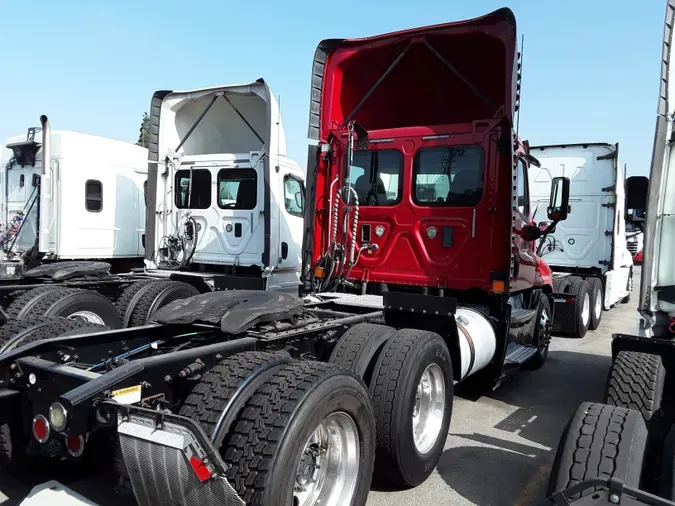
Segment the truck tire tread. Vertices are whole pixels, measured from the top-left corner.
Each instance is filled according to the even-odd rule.
[[[549,496],[558,491],[567,489],[586,480],[594,478],[618,478],[628,486],[635,487],[639,485],[648,433],[643,419],[639,412],[615,406],[585,402],[579,406],[564,432],[554,461],[547,492]]]
[[[366,323],[362,323],[350,327],[341,337],[330,355],[329,362],[354,372],[367,382],[370,380],[370,376],[379,351],[385,343],[389,339],[396,333],[395,329],[389,326]]]
[[[583,309],[583,295],[590,291],[590,284],[583,278],[575,276],[569,276],[569,291],[576,297],[574,314],[570,321],[567,322],[567,333],[572,337],[583,338],[586,334],[590,325],[592,307],[589,308],[589,316],[585,326],[581,320],[581,316]],[[591,302],[589,293],[589,306],[590,306]]]
[[[243,382],[259,367],[278,357],[278,354],[267,352],[242,352],[229,357],[222,361],[205,373],[201,379],[188,396],[180,409],[179,414],[193,419],[202,427],[207,435],[211,437],[223,411]]]
[[[129,305],[132,301],[134,297],[142,288],[155,281],[154,279],[148,279],[133,282],[122,291],[115,304],[120,319],[123,323],[125,320],[126,312],[130,309]]]
[[[8,306],[6,310],[7,315],[11,318],[17,318],[24,307],[37,296],[48,291],[63,288],[57,285],[48,285],[46,286],[42,286],[25,291],[19,292],[17,295]]]
[[[606,404],[623,407],[641,412],[646,421],[651,421],[653,417],[660,412],[662,398],[665,381],[665,369],[661,357],[653,354],[629,351],[620,351],[614,360],[609,374],[606,391]]]
[[[153,285],[144,287],[146,292],[143,295],[133,308],[129,321],[129,327],[135,327],[145,325],[151,316],[150,311],[156,298],[172,283],[176,284],[181,282],[169,280],[155,280]]]
[[[223,455],[224,461],[228,467],[227,478],[246,504],[263,506],[266,489],[276,468],[283,468],[284,464],[275,462],[276,454],[282,443],[282,435],[296,411],[308,403],[303,402],[322,381],[334,376],[346,376],[352,384],[360,384],[363,390],[364,400],[369,403],[365,386],[354,374],[331,364],[312,361],[301,361],[283,366],[263,384],[259,388],[247,403],[233,429]],[[373,464],[372,446],[366,445],[371,455],[367,456],[362,453],[359,473],[358,496],[354,503],[363,505],[369,488]],[[361,433],[361,438],[368,436],[368,432],[374,429],[372,411],[368,409],[368,428]]]
[[[410,487],[422,483],[435,468],[440,457],[446,440],[452,412],[453,388],[452,362],[445,341],[436,333],[415,329],[400,329],[383,347],[376,362],[370,381],[370,389],[377,429],[376,472],[377,477],[394,485]],[[410,436],[395,433],[405,422],[402,417],[410,418],[406,409],[409,399],[405,398],[407,388],[406,381],[410,380],[419,359],[426,350],[434,348],[433,340],[438,344],[433,360],[445,363],[446,395],[446,415],[437,440],[432,448],[422,456],[415,449],[411,431]]]

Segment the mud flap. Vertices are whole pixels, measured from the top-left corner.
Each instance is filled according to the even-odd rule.
[[[569,322],[574,318],[575,312],[575,305],[576,299],[573,294],[563,293],[552,293],[549,299],[552,303],[553,317],[552,333],[560,333],[564,332],[565,326],[565,322]]]
[[[244,506],[244,503],[226,479],[224,463],[201,428],[189,418],[125,405],[118,413],[118,435],[125,465],[139,506],[172,506],[176,505],[199,506]]]

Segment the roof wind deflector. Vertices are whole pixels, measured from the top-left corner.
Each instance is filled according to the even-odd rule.
[[[249,122],[244,116],[234,105],[228,98],[228,97],[223,94],[223,97],[238,115],[244,122],[256,137],[259,139],[264,147],[265,143],[263,139],[252,126]]]
[[[183,138],[179,143],[174,152],[178,153],[178,151],[183,145],[187,140],[194,130],[202,120],[207,113],[215,102],[219,96],[223,96],[225,94],[222,92],[216,93],[193,124]]]
[[[425,38],[420,41],[454,74],[477,96],[487,104],[491,108],[493,112],[497,112],[498,108],[460,72]],[[405,55],[417,40],[412,40],[403,50],[361,100],[343,122],[343,127],[345,127],[373,93],[400,62]]]
[[[445,58],[424,38],[423,42],[430,51],[443,63],[472,91],[480,98],[495,112],[497,111],[497,107],[484,95],[462,74]]]
[[[347,125],[351,120],[353,116],[354,116],[367,100],[399,63],[411,47],[413,43],[412,40],[391,64],[377,81],[366,94],[352,111],[343,122],[343,127]]]

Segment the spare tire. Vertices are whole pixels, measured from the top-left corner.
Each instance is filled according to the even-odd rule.
[[[169,280],[156,280],[140,288],[135,296],[136,302],[130,304],[126,312],[124,324],[129,327],[141,326],[146,324],[150,318],[157,310],[174,301],[188,298],[200,294],[196,288],[188,283]]]
[[[95,291],[67,288],[55,288],[50,290],[40,293],[29,301],[16,315],[16,319],[23,319],[42,316],[53,317],[60,317],[83,320],[89,323],[108,326],[113,329],[121,328],[121,323],[114,305],[104,296]]]

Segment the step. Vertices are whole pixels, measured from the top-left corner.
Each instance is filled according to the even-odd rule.
[[[516,343],[512,342],[507,345],[505,361],[506,363],[517,364],[523,364],[537,353],[537,348],[532,346],[526,346]]]

